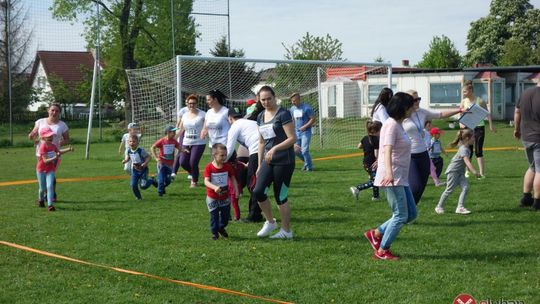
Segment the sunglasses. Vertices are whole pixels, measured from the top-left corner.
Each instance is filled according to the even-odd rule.
[[[415,103],[416,102],[421,101],[421,97],[418,97],[413,99]]]

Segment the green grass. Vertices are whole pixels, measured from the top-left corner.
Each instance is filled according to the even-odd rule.
[[[36,207],[37,185],[0,186],[0,240],[14,243],[94,263],[138,271],[162,277],[210,285],[275,299],[301,303],[450,303],[459,293],[469,293],[477,299],[512,299],[534,304],[540,297],[540,254],[539,213],[517,208],[523,173],[527,167],[523,151],[486,151],[487,180],[472,180],[466,206],[474,213],[465,217],[450,212],[439,217],[433,209],[443,189],[429,184],[419,209],[419,218],[415,223],[404,227],[392,248],[403,259],[396,262],[376,261],[371,258],[372,251],[360,233],[385,221],[390,213],[385,202],[371,202],[369,193],[362,193],[359,203],[352,198],[348,187],[366,179],[358,157],[314,162],[316,171],[309,173],[295,172],[290,191],[290,200],[293,210],[292,221],[295,237],[292,241],[259,239],[255,236],[260,224],[231,223],[228,228],[231,238],[211,242],[203,188],[191,189],[184,173],[169,187],[166,197],[159,198],[154,188],[142,192],[144,201],[134,201],[127,179],[62,183],[58,185],[59,199],[57,212],[50,213]],[[261,301],[192,288],[157,280],[64,261],[0,245],[0,303],[262,303]],[[77,152],[63,156],[58,178],[122,175],[122,169],[116,143],[97,143],[92,145],[90,161],[82,161],[84,146],[76,145]],[[33,148],[2,148],[0,152],[0,182],[35,179]],[[487,133],[486,147],[521,145],[510,137],[511,129],[499,124],[498,134]],[[314,158],[349,153],[358,150],[313,150]],[[447,202],[447,211],[456,206],[457,192]],[[449,132],[442,136],[446,144],[454,134]],[[240,204],[244,215],[247,208],[245,197]]]

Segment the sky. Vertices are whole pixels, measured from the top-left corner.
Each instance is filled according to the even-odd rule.
[[[396,66],[400,66],[403,59],[408,59],[411,65],[418,63],[429,48],[429,44],[434,36],[444,35],[450,38],[461,55],[466,54],[466,38],[471,22],[485,16],[489,13],[490,0],[448,0],[444,1],[422,0],[337,0],[330,1],[314,0],[230,0],[230,28],[232,49],[243,49],[246,58],[267,59],[283,59],[286,52],[283,44],[290,46],[299,40],[308,32],[312,35],[321,36],[328,34],[342,43],[343,58],[353,62],[373,62],[376,57],[380,57]],[[83,29],[82,24],[55,21],[50,18],[50,13],[47,8],[51,6],[52,0],[21,0],[29,9],[29,24],[34,32],[35,44],[39,49],[58,50],[85,50],[85,42],[80,36]],[[214,40],[227,33],[227,19],[223,17],[212,17],[196,15],[204,41],[198,41],[199,51],[204,55],[208,55],[208,49],[212,47],[214,42],[205,37],[213,36]],[[226,0],[195,0],[194,12],[227,13]],[[540,0],[529,0],[535,8],[540,8]]]

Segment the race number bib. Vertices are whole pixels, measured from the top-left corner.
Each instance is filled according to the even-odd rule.
[[[295,119],[301,119],[303,116],[303,111],[300,109],[296,109],[293,111],[293,115]]]
[[[132,153],[131,155],[130,153],[130,158],[133,164],[138,164],[142,163],[142,161],[141,157],[139,153]]]
[[[166,144],[164,145],[163,146],[163,150],[164,156],[163,154],[164,159],[170,160],[174,159],[174,153],[175,145],[173,144]]]
[[[226,172],[220,172],[218,173],[211,173],[211,183],[218,186],[223,187],[227,187],[228,183],[228,173]]]
[[[276,137],[276,135],[272,124],[269,124],[265,125],[259,126],[259,131],[263,139],[267,140]]]
[[[54,151],[50,151],[46,153],[46,158],[49,159],[54,158],[56,156],[56,152]]]

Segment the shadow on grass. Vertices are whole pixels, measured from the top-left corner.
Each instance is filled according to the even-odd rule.
[[[293,206],[294,210],[311,211],[324,211],[337,212],[337,211],[350,213],[351,209],[350,207],[335,205],[314,206],[306,204],[299,205],[301,206],[295,205]]]
[[[317,217],[301,218],[293,217],[291,221],[295,224],[298,223],[330,223],[338,225],[340,223],[353,220],[356,217],[329,216],[327,217]]]
[[[76,201],[68,200],[60,200],[56,203],[59,204],[75,204],[73,205],[82,204],[107,204],[126,203],[132,203],[128,200],[122,199],[116,200],[112,200],[106,199],[108,200],[103,199],[105,200],[80,200]]]
[[[505,262],[509,260],[513,260],[527,258],[534,259],[538,257],[537,253],[532,252],[514,251],[508,250],[510,251],[478,252],[470,252],[448,253],[438,254],[434,253],[428,254],[409,254],[405,257],[408,259],[429,260],[472,260],[490,262]]]

